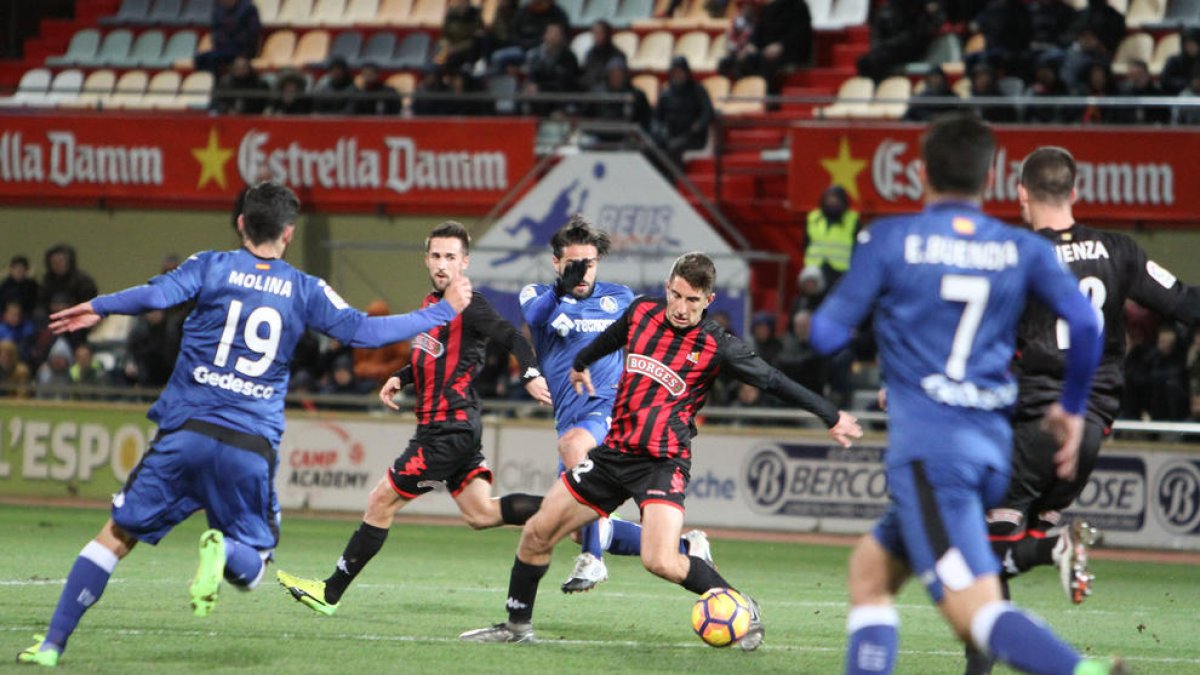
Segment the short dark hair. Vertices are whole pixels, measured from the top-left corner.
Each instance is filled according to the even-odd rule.
[[[979,195],[986,189],[988,173],[991,168],[996,144],[994,135],[989,126],[972,114],[953,113],[934,119],[921,141],[922,157],[930,187],[937,192],[958,195]]]
[[[611,246],[611,241],[609,236],[606,232],[593,228],[587,218],[578,213],[571,216],[567,223],[553,235],[550,244],[555,258],[561,258],[566,247],[572,245],[591,245],[596,247],[599,256],[607,255]]]
[[[1021,166],[1020,181],[1034,201],[1050,203],[1059,203],[1068,201],[1076,182],[1076,163],[1070,152],[1063,148],[1052,146],[1045,146],[1035,150],[1024,159]]]
[[[27,268],[31,266],[28,257],[24,255],[19,254],[14,256],[10,260],[10,266],[15,265],[21,265]]]
[[[269,181],[263,181],[246,190],[241,212],[245,233],[252,243],[256,245],[275,240],[283,234],[285,227],[296,223],[299,210],[299,199],[288,187]]]
[[[471,238],[465,226],[456,221],[444,221],[433,229],[426,239],[425,246],[426,253],[429,251],[431,240],[435,238],[454,238],[459,239],[462,245],[462,251],[463,255],[468,255],[470,250]]]
[[[679,277],[695,288],[706,294],[712,291],[716,280],[716,269],[712,259],[702,252],[690,252],[682,255],[674,261],[668,280]]]

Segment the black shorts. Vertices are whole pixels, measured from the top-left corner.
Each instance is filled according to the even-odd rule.
[[[590,451],[586,459],[562,474],[563,481],[577,501],[596,510],[602,517],[607,517],[629,498],[633,498],[641,511],[648,503],[666,503],[683,511],[686,487],[690,478],[690,460],[679,458],[663,458],[622,453],[606,446],[599,446]]]
[[[491,483],[493,476],[482,453],[480,428],[453,428],[429,426],[419,426],[405,451],[388,471],[388,477],[395,492],[402,497],[413,499],[432,490],[437,483],[444,483],[453,496],[457,496],[472,479],[481,477]]]
[[[1058,478],[1053,458],[1059,447],[1055,438],[1042,429],[1040,419],[1033,419],[1014,423],[1011,477],[1004,501],[998,508],[1019,511],[1028,523],[1033,522],[1039,513],[1064,510],[1077,498],[1084,488],[1095,466],[1105,434],[1105,427],[1090,416],[1085,420],[1083,437],[1080,444],[1078,468],[1075,479],[1067,481]]]

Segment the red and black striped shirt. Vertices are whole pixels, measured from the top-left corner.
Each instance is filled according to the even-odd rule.
[[[695,417],[703,406],[710,388],[721,368],[728,368],[734,377],[814,413],[830,427],[836,425],[838,410],[830,402],[791,380],[757,356],[751,348],[706,316],[695,327],[677,329],[667,320],[665,300],[643,298],[634,301],[624,315],[577,355],[573,368],[579,372],[603,356],[624,347],[626,353],[624,373],[619,383],[612,413],[612,423],[604,444],[625,453],[690,459],[690,441],[697,433]]]
[[[524,380],[536,375],[536,358],[531,344],[513,325],[500,316],[482,295],[476,292],[467,308],[453,320],[419,335],[412,340],[411,363],[395,374],[403,385],[414,384],[416,392],[414,409],[419,425],[464,423],[473,426],[479,425],[480,402],[472,384],[484,360],[488,340],[495,339],[517,358]],[[422,308],[441,302],[442,294],[436,291],[425,298]]]

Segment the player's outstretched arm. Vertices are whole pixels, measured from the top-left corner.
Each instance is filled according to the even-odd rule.
[[[575,355],[570,376],[572,384],[578,394],[582,394],[582,388],[586,388],[590,396],[594,394],[594,389],[591,385],[590,375],[586,371],[591,364],[603,357],[625,347],[629,337],[629,314],[633,311],[637,301],[635,300],[618,319]],[[586,380],[586,386],[582,381],[576,385],[577,373],[582,373]]]
[[[54,334],[61,334],[90,328],[98,323],[102,317],[94,310],[90,301],[81,303],[51,315],[49,327]]]
[[[472,288],[469,280],[465,277],[459,277],[452,282],[445,292],[442,301],[420,310],[404,314],[376,317],[364,317],[348,342],[351,347],[377,347],[411,339],[421,333],[452,320],[470,305],[472,297]],[[346,307],[344,311],[356,311]],[[323,333],[327,331],[318,327]]]

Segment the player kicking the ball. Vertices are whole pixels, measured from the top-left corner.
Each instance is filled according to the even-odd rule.
[[[537,514],[526,523],[511,573],[507,601],[508,621],[462,634],[459,639],[480,642],[534,642],[532,618],[538,584],[548,568],[554,544],[586,524],[607,515],[632,496],[641,510],[643,524],[641,558],[647,570],[698,595],[716,587],[732,587],[710,563],[699,557],[678,552],[684,514],[684,499],[691,465],[690,442],[697,432],[695,419],[719,370],[726,367],[737,378],[814,413],[830,428],[830,435],[843,446],[862,435],[855,419],[771,367],[742,342],[705,315],[713,299],[716,273],[713,261],[702,253],[687,253],[675,262],[666,283],[666,299],[636,299],[621,317],[576,356],[570,377],[577,395],[596,393],[588,367],[604,356],[625,349],[625,365],[613,409],[613,421],[603,445],[597,447],[550,489]],[[763,642],[763,626],[757,603],[750,600],[753,616],[750,629],[739,643],[748,652]]]

